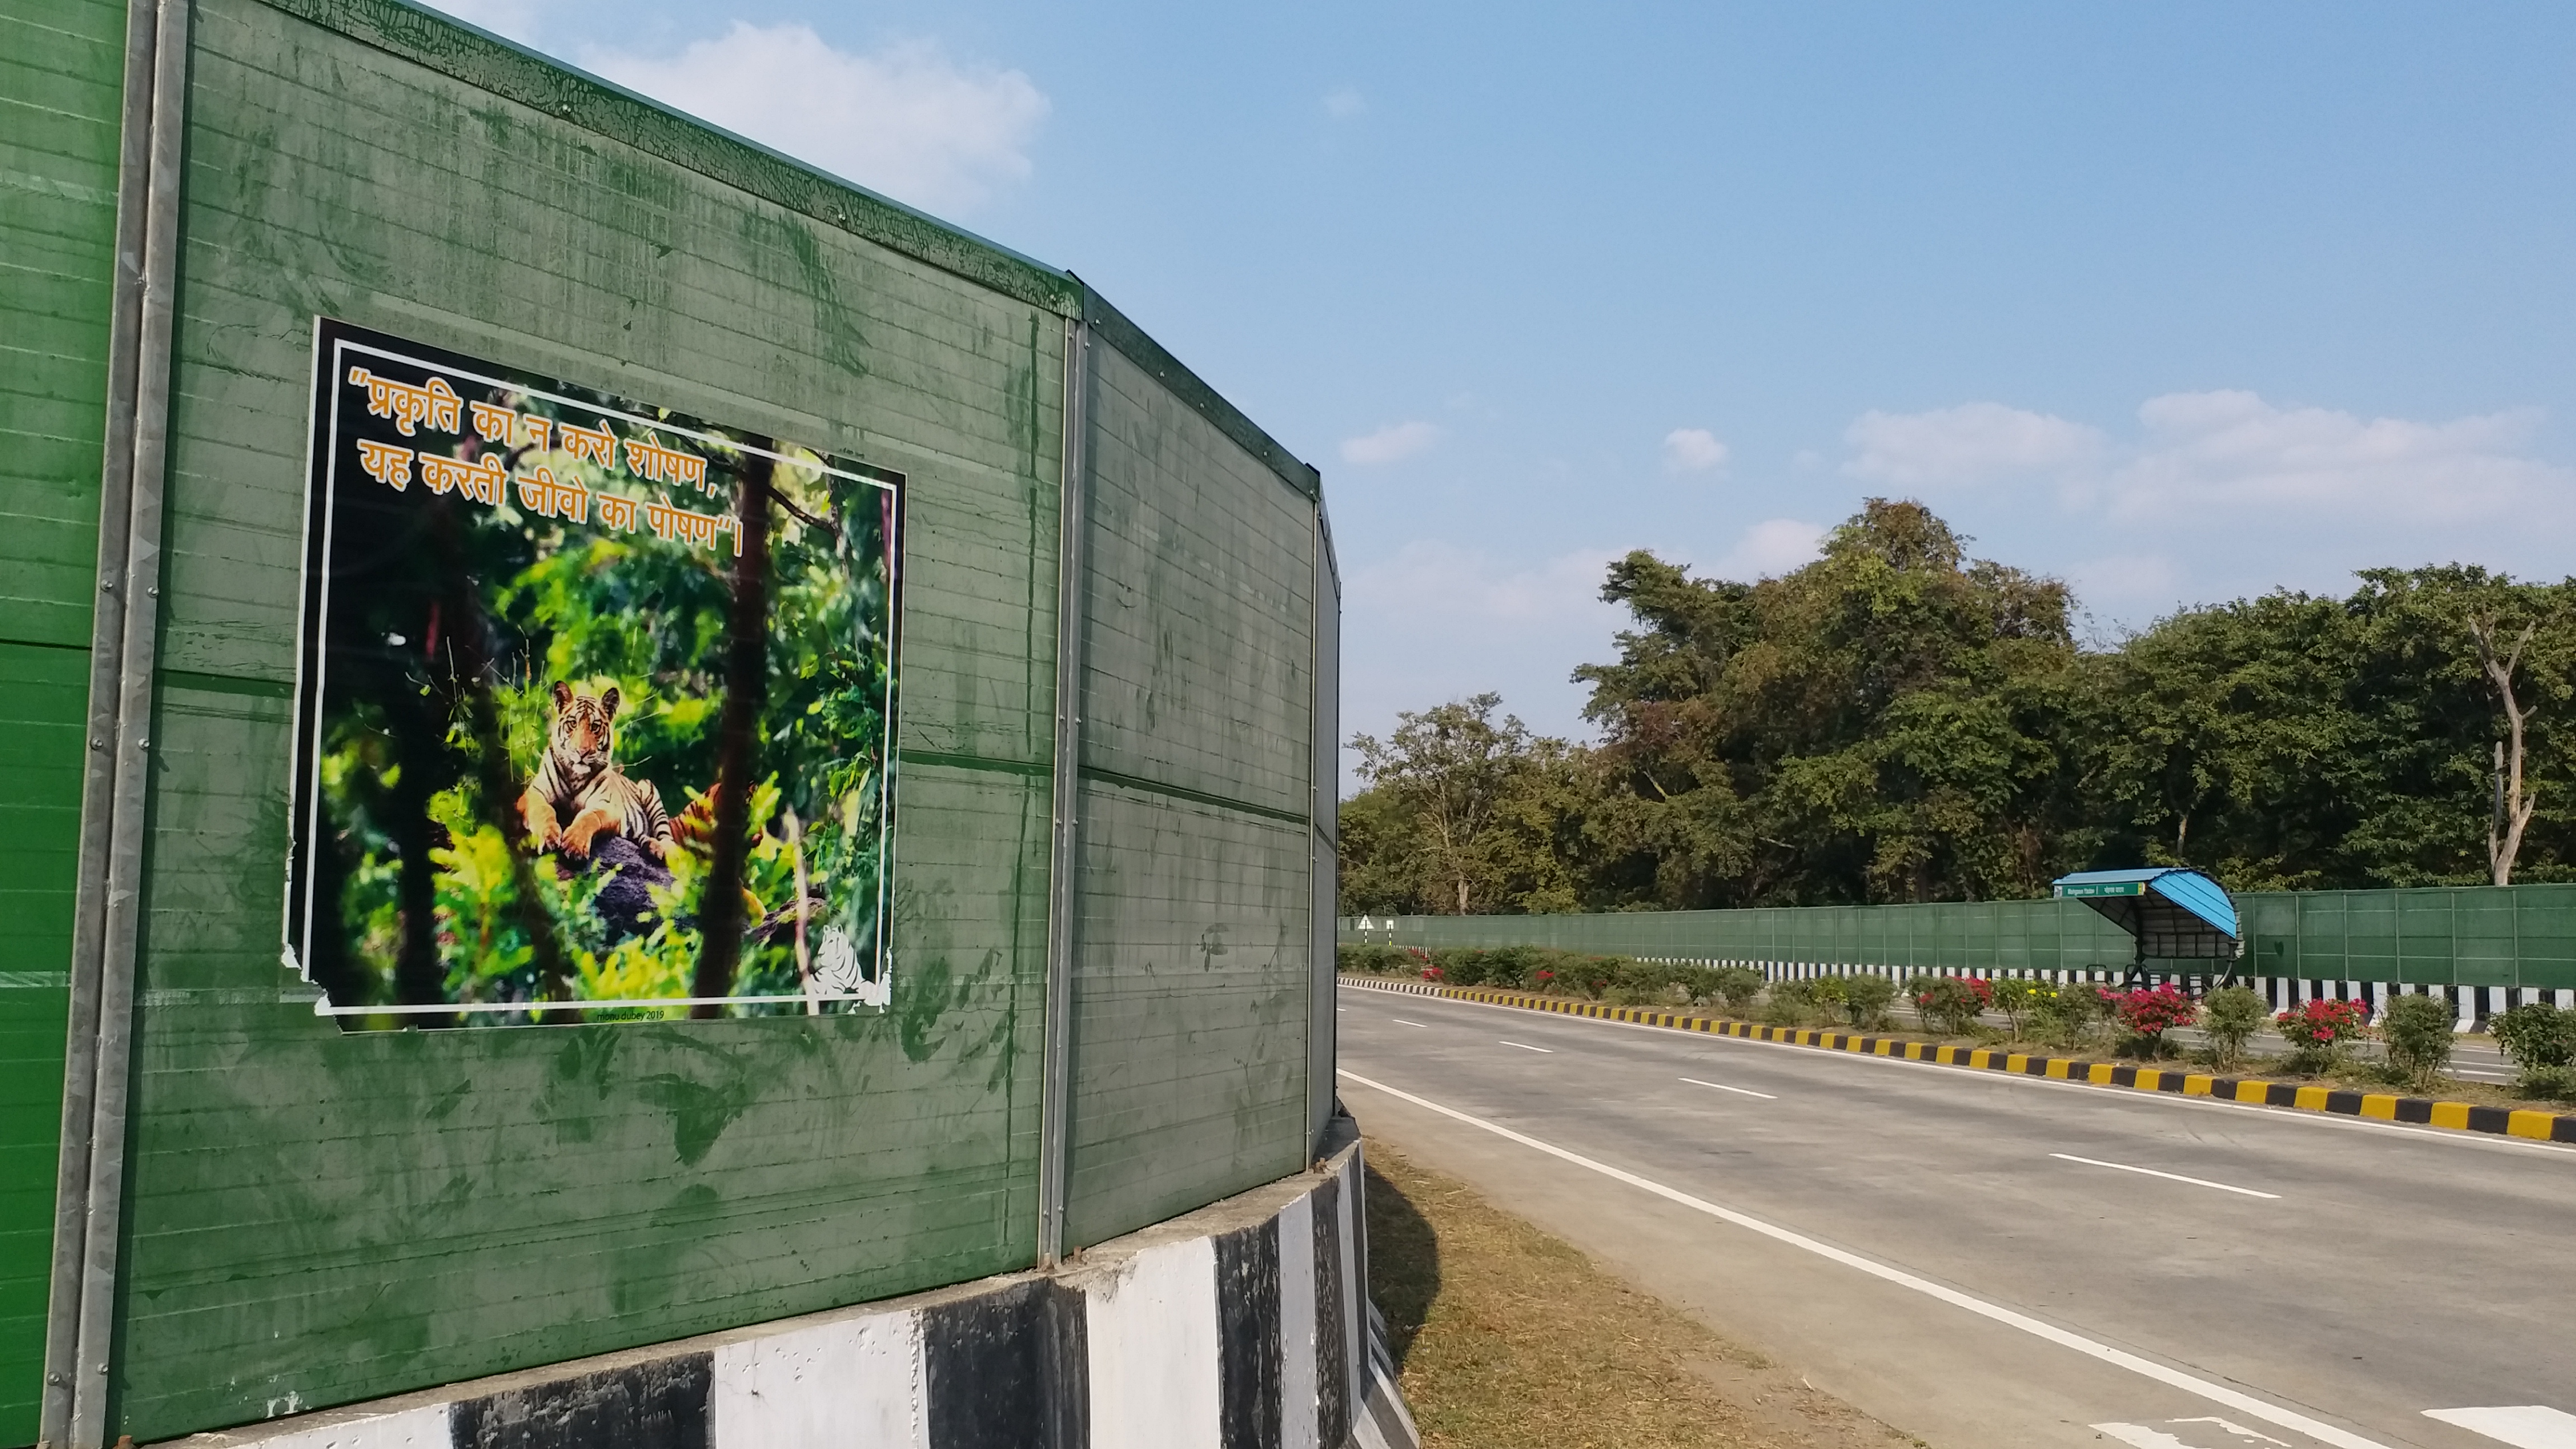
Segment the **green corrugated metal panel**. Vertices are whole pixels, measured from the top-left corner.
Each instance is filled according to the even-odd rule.
[[[208,0],[198,10],[172,464],[163,683],[132,1153],[120,1429],[147,1438],[821,1308],[1025,1265],[1033,1256],[1063,331],[1054,312],[248,0]],[[277,936],[311,325],[319,312],[813,441],[909,475],[896,991],[891,1014],[449,1033],[348,1033],[281,999]]]
[[[1258,457],[1124,353],[1095,348],[1082,769],[1087,777],[1076,942],[1069,1243],[1092,1243],[1292,1170],[1303,1155],[1313,890],[1311,836],[1314,507]]]
[[[1083,767],[1233,801],[1303,822],[1309,813],[1314,508],[1138,365],[1117,352],[1098,352],[1091,408],[1093,485]]]
[[[90,639],[119,149],[125,12],[122,3],[8,0],[0,6],[0,313],[8,322],[0,332],[0,639],[86,648]]]
[[[0,643],[0,731],[12,744],[0,757],[0,834],[11,842],[9,871],[0,878],[0,1443],[24,1443],[36,1437],[53,1221],[53,1189],[61,1118],[67,990],[89,656],[85,650]]]
[[[2040,900],[1886,906],[1591,915],[1379,918],[1377,929],[1363,934],[1351,918],[1340,922],[1345,941],[1382,940],[1427,947],[1532,944],[1598,952],[1714,959],[1888,965],[1918,969],[2103,969],[2127,965],[2128,937],[2075,901]],[[2576,885],[2546,885],[2245,894],[2234,897],[2247,934],[2243,971],[2254,975],[2451,985],[2576,989]]]
[[[64,1063],[64,1033],[96,561],[126,9],[110,0],[0,0],[0,700],[0,730],[12,743],[0,756],[0,828],[11,843],[11,866],[0,886],[0,1209],[0,1444],[36,1438]]]
[[[1073,279],[425,14],[379,0],[200,0],[191,63],[158,696],[113,1432],[153,1438],[932,1286],[1028,1263],[1036,1246],[1065,316],[1098,328],[1077,1000],[1071,1238],[1090,1242],[1296,1169],[1306,1144],[1315,957],[1316,476]],[[278,962],[310,340],[317,313],[810,442],[907,475],[895,1001],[890,1014],[462,1032],[339,1032]],[[8,939],[33,967],[0,974],[0,1150],[42,1183],[53,1152],[95,518],[122,7],[63,4],[0,13],[1,287],[1,499],[9,589],[0,656],[27,749],[0,770],[0,800],[22,843]],[[49,1201],[0,1195],[0,1441],[33,1394]]]
[[[1312,882],[1307,827],[1109,783],[1084,790],[1081,901],[1077,925],[1068,1247],[1094,1243],[1297,1170],[1304,1159]]]

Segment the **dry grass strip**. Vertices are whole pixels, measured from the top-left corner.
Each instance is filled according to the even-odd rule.
[[[1386,1318],[1402,1388],[1430,1449],[1881,1449],[1916,1442],[1802,1382],[1798,1375],[1716,1335],[1696,1320],[1596,1267],[1580,1251],[1484,1201],[1457,1180],[1432,1172],[1372,1140],[1366,1201],[1371,1292]]]

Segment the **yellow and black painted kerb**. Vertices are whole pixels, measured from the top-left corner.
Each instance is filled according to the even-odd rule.
[[[2576,1116],[2217,1075],[1912,1041],[1814,1029],[1773,1027],[1665,1012],[1479,989],[1407,983],[1367,984],[1460,1000],[1823,1049],[2101,1085],[2576,1144]]]

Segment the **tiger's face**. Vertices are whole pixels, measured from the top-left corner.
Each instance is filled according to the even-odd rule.
[[[583,781],[608,767],[615,749],[614,717],[620,705],[620,691],[613,685],[596,694],[558,680],[552,688],[556,708],[549,749],[559,772],[571,781]]]

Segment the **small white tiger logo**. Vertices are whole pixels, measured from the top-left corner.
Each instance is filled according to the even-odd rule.
[[[827,993],[854,997],[863,1004],[884,1008],[890,1003],[890,970],[881,970],[870,980],[853,941],[840,926],[824,927],[815,960],[815,982]]]

